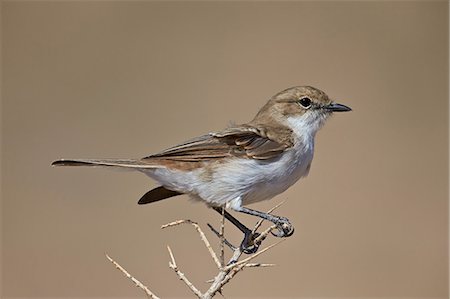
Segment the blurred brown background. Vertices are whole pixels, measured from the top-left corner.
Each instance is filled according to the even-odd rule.
[[[206,229],[206,222],[219,223],[215,213],[182,197],[148,206],[137,206],[137,199],[156,184],[138,173],[81,168],[72,169],[50,168],[51,160],[64,157],[141,157],[203,133],[224,128],[230,121],[247,122],[272,94],[295,85],[314,85],[355,110],[351,113],[335,115],[317,136],[315,159],[309,177],[272,201],[251,206],[262,211],[283,200],[287,202],[277,213],[289,217],[297,229],[294,236],[259,259],[279,265],[275,269],[248,269],[224,289],[229,297],[448,297],[448,5],[447,1],[409,2],[71,2],[2,2],[2,155],[3,297],[130,297],[143,295],[104,258],[107,252],[162,297],[192,296],[168,267],[167,243],[171,245],[181,268],[202,290],[215,271],[213,264],[195,232],[189,226],[161,232],[160,225],[183,217],[198,221]],[[228,234],[236,242],[240,234],[230,227]],[[243,218],[248,224],[256,219]]]

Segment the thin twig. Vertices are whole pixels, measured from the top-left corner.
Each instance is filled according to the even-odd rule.
[[[257,244],[263,241],[271,231],[277,228],[277,226],[275,225],[273,225],[269,227],[264,231],[257,237],[255,238],[253,242],[256,244]]]
[[[225,266],[225,260],[224,249],[225,239],[224,235],[225,223],[225,210],[223,206],[222,209],[222,213],[220,229],[220,260],[221,268]]]
[[[137,286],[135,287],[138,287],[144,291],[148,298],[155,299],[161,299],[153,293],[148,287],[143,284],[137,279],[131,275],[120,265],[107,254],[105,254],[108,260],[119,270]]]
[[[254,227],[254,230],[253,228],[252,233],[255,233],[260,227],[264,221],[265,220],[261,218],[256,224]],[[285,201],[282,201],[275,206],[267,211],[268,214],[269,212],[269,214],[276,210],[278,208],[285,203],[283,202]]]
[[[195,227],[201,238],[208,250],[211,256],[219,269],[222,268],[221,263],[218,258],[211,246],[210,243],[201,229],[197,223],[190,220],[179,220],[167,224],[160,227],[162,228],[162,229],[186,223],[188,223]]]
[[[226,284],[238,273],[246,268],[259,268],[276,266],[274,264],[256,263],[249,263],[255,258],[282,242],[283,240],[279,241],[244,259],[239,260],[244,253],[243,248],[239,247],[235,247],[226,239],[224,234],[225,218],[225,212],[223,208],[219,232],[208,223],[208,227],[220,238],[219,257],[218,258],[209,241],[197,223],[190,220],[179,220],[161,226],[161,228],[173,227],[182,224],[192,224],[199,234],[201,239],[208,250],[219,270],[214,279],[206,281],[211,284],[208,290],[204,293],[195,287],[178,268],[171,248],[167,246],[170,258],[169,267],[174,270],[179,279],[183,281],[198,298],[206,299],[210,299],[218,293],[222,294],[222,287]],[[107,258],[123,273],[140,288],[144,290],[148,298],[155,299],[160,299],[155,295],[149,289],[138,280],[130,275],[127,271],[107,255]],[[264,239],[269,235],[271,231],[277,228],[277,225],[272,225],[262,232],[252,241],[259,246]],[[227,245],[232,249],[233,253],[227,264],[225,264],[225,254],[224,246]],[[261,226],[263,220],[259,220],[252,231],[254,235]],[[268,211],[270,213],[280,206],[283,202]]]
[[[228,279],[229,275],[232,270],[234,271],[236,269],[230,269],[222,268],[216,276],[213,281],[209,289],[204,293],[203,298],[206,299],[212,298],[215,294],[221,290],[222,288],[231,278]],[[243,253],[240,248],[236,248],[233,253],[232,257],[230,259],[229,264],[234,263],[235,263]]]
[[[238,266],[246,263],[272,248],[277,245],[284,241],[285,240],[282,240],[269,246],[254,254],[249,257],[246,258],[233,264],[231,264],[224,268],[224,270],[228,270],[234,268]]]
[[[211,231],[220,239],[220,234],[211,224],[207,223],[208,229],[209,227]],[[224,244],[228,246],[232,251],[236,250],[236,247],[229,242],[225,237],[223,240]]]
[[[276,264],[272,264],[258,263],[248,263],[244,266],[247,267],[251,268],[260,267],[272,267],[276,266]]]
[[[222,273],[228,273],[222,278],[224,279],[219,280],[216,287],[219,290],[221,290],[225,284],[226,284],[238,273],[245,267],[245,264],[242,264],[238,266],[229,270],[229,271]],[[213,295],[215,294],[214,292]]]
[[[173,254],[171,249],[168,245],[167,247],[171,260],[171,262],[169,262],[169,267],[174,270],[177,275],[178,275],[179,279],[183,281],[191,290],[198,298],[202,298],[203,294],[194,286],[178,268]]]
[[[246,266],[244,267],[249,268],[255,268],[262,267],[260,268],[269,267],[274,267],[277,265],[275,264],[259,263],[248,263],[244,265]],[[207,280],[206,283],[211,283],[215,280],[213,279],[209,279],[211,280]]]

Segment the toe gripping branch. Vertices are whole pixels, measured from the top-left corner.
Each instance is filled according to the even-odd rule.
[[[294,232],[294,228],[287,218],[273,215],[271,214],[242,207],[236,211],[262,218],[256,226],[254,230],[251,230],[226,211],[223,211],[223,216],[241,231],[244,235],[243,241],[241,242],[240,247],[244,253],[251,254],[256,252],[264,239],[265,238],[260,238],[261,234],[256,232],[264,219],[275,224],[274,230],[271,230],[272,235],[282,238],[291,236]],[[233,250],[236,248],[228,240],[224,240],[225,244]],[[209,224],[208,226],[216,235],[220,237],[220,233]],[[222,215],[222,208],[218,207],[212,207],[215,211]]]

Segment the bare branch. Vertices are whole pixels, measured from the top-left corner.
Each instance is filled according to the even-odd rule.
[[[264,221],[265,220],[261,218],[256,224],[254,227],[253,231],[251,232],[255,233],[260,227]],[[285,201],[282,201],[275,206],[267,211],[267,213],[271,213],[285,203],[283,202]]]
[[[224,244],[228,246],[232,251],[236,250],[236,247],[229,242],[225,237],[223,240]],[[211,231],[219,238],[220,238],[220,234],[211,224],[207,223],[208,229],[209,227]]]
[[[174,270],[177,275],[178,275],[179,279],[183,281],[191,290],[198,298],[202,298],[203,294],[194,286],[178,268],[173,254],[171,249],[168,245],[167,247],[171,260],[169,263],[169,267]]]
[[[272,267],[276,266],[276,264],[272,264],[256,263],[248,263],[244,266],[249,268],[260,267]]]
[[[225,221],[225,210],[223,206],[222,208],[221,223],[219,236],[220,238],[220,260],[221,268],[225,266],[225,258],[224,251],[225,239],[224,235]]]
[[[195,227],[195,228],[199,234],[201,239],[204,243],[208,250],[211,256],[219,269],[222,268],[221,263],[218,258],[211,246],[210,243],[201,229],[197,223],[190,220],[177,220],[179,221],[172,222],[165,225],[161,226],[162,229],[186,223],[190,224]]]
[[[257,244],[260,242],[262,242],[272,230],[276,229],[278,227],[275,225],[273,225],[269,227],[264,231],[256,238],[255,237],[254,243]]]
[[[143,284],[138,280],[131,275],[120,265],[115,261],[107,254],[105,254],[108,260],[119,270],[137,286],[135,287],[138,287],[144,291],[148,298],[155,299],[161,299],[153,293],[148,287]]]
[[[244,249],[240,247],[235,247],[226,239],[224,234],[225,226],[225,213],[223,208],[219,232],[208,223],[208,226],[220,240],[219,254],[218,258],[209,241],[197,223],[190,220],[178,220],[161,226],[161,228],[173,227],[182,224],[191,224],[197,231],[206,248],[209,252],[219,271],[215,277],[207,282],[211,284],[208,290],[204,293],[195,287],[178,268],[171,248],[167,246],[170,258],[169,266],[176,274],[198,298],[205,299],[211,299],[218,293],[222,294],[222,288],[238,273],[246,268],[262,268],[275,266],[274,264],[258,263],[250,262],[265,252],[282,242],[283,240],[273,244],[246,258],[241,260],[240,259],[244,253]],[[160,299],[139,281],[133,277],[123,268],[107,255],[107,258],[123,273],[140,288],[145,291],[148,298],[155,299]],[[257,237],[252,241],[259,246],[264,239],[269,235],[271,231],[277,228],[277,225],[272,225],[259,234],[257,231],[261,226],[263,219],[257,222],[252,231]],[[225,262],[225,256],[224,249],[225,245],[231,248],[233,253],[227,264]],[[268,211],[269,214],[283,203],[281,203]]]
[[[282,240],[269,246],[254,254],[247,258],[237,262],[233,264],[228,265],[224,270],[228,270],[240,265],[245,264],[251,260],[252,260],[258,256],[272,248],[277,245],[284,241],[285,240]]]

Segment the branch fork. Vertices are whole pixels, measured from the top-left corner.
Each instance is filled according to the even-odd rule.
[[[202,293],[185,275],[178,267],[173,252],[168,245],[167,249],[170,257],[169,266],[175,273],[185,284],[197,298],[206,299],[212,298],[218,293],[222,294],[222,288],[235,277],[236,274],[242,271],[246,268],[262,268],[275,266],[274,264],[258,263],[251,262],[257,257],[284,241],[284,239],[276,243],[272,244],[253,254],[243,259],[240,259],[244,252],[240,247],[236,247],[226,240],[224,233],[225,223],[224,211],[223,209],[219,231],[215,230],[209,223],[208,226],[219,238],[220,242],[219,253],[219,257],[215,252],[206,236],[200,227],[196,222],[189,220],[178,220],[161,226],[162,229],[173,227],[183,224],[189,224],[193,226],[202,240],[218,270],[218,274],[212,279],[206,282],[211,283],[208,289]],[[106,254],[107,259],[119,270],[139,288],[143,290],[147,298],[156,299],[161,299],[145,285],[131,275],[121,266],[108,255]],[[276,225],[272,225],[260,233],[254,240],[255,244],[261,243],[276,227]],[[232,251],[232,256],[225,264],[225,245],[229,247]],[[252,231],[255,234],[262,224],[264,220],[260,219],[255,225]],[[270,213],[280,206],[281,203],[267,212]]]

